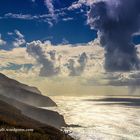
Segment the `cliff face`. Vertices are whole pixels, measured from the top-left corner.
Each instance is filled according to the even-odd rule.
[[[53,126],[57,128],[59,128],[65,126],[66,126],[66,124],[64,120],[63,116],[58,113],[54,111],[52,111],[45,109],[38,108],[33,106],[29,105],[26,104],[10,98],[6,97],[2,95],[0,95],[0,99],[5,102],[10,104],[11,105],[17,108],[25,115],[29,117],[39,121],[45,124]]]
[[[27,132],[0,132],[0,139],[3,140],[39,140],[73,140],[70,136],[66,136],[64,133],[57,129],[48,125],[46,125],[37,121],[34,120],[22,114],[22,112],[18,109],[5,102],[0,99],[0,129],[6,129],[10,128],[10,129],[14,128],[19,129],[33,129],[33,131]]]
[[[38,107],[55,106],[56,106],[56,103],[54,102],[48,97],[41,95],[41,93],[37,88],[28,86],[17,81],[9,78],[2,74],[0,74],[0,94],[17,100],[24,103]]]
[[[37,88],[31,87],[18,82],[14,80],[9,78],[2,74],[0,74],[0,100],[1,100],[17,108],[25,115],[31,118],[41,122],[48,125],[58,128],[63,127],[61,126],[66,126],[63,116],[56,112],[45,109],[39,108],[40,107],[56,106],[55,102],[54,102],[48,97],[41,95],[41,94]]]

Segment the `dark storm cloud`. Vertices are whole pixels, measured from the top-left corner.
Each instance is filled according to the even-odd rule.
[[[128,71],[140,68],[140,65],[139,60],[137,56],[137,50],[135,46],[132,42],[132,38],[133,34],[139,31],[140,27],[140,0],[100,0],[92,5],[90,11],[88,15],[88,21],[92,28],[98,30],[98,35],[100,39],[100,41],[102,45],[105,49],[105,69],[108,71]]]

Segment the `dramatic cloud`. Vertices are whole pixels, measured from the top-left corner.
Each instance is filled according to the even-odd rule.
[[[42,65],[41,69],[40,70],[40,74],[38,75],[42,76],[46,76],[48,77],[57,75],[59,72],[59,67],[55,67],[55,61],[56,57],[55,55],[55,51],[51,51],[47,52],[47,53],[46,55],[44,48],[42,47],[46,46],[46,47],[50,44],[47,42],[43,44],[41,41],[34,41],[32,42],[27,44],[27,52],[36,59],[38,63]]]
[[[88,94],[92,95],[94,91],[96,93],[112,94],[112,92],[117,93],[115,94],[122,93],[137,92],[139,95],[140,77],[140,71],[122,72],[106,72],[104,68],[104,54],[105,52],[103,47],[100,47],[100,44],[98,40],[96,40],[87,44],[81,44],[73,45],[69,44],[65,45],[61,44],[56,46],[51,44],[48,40],[48,42],[34,41],[27,44],[27,48],[15,48],[12,50],[7,51],[5,50],[0,50],[1,61],[0,72],[6,74],[6,75],[31,85],[36,86],[40,88],[42,92],[46,93],[46,91],[50,93],[54,93],[55,95],[60,94],[64,94],[64,93],[68,94],[67,92],[75,94],[78,90],[81,96],[82,93],[83,95]],[[137,49],[140,53],[140,47]]]
[[[95,43],[94,42],[95,46],[93,48],[91,44],[83,45],[73,46],[69,44],[61,44],[57,46],[53,46],[50,42],[46,42],[44,43],[40,41],[34,41],[32,42],[27,44],[27,51],[29,54],[30,55],[35,58],[39,65],[40,64],[42,66],[40,70],[40,76],[47,76],[47,77],[59,75],[76,76],[80,76],[85,74],[83,73],[86,73],[88,66],[89,65],[93,65],[93,63],[98,65],[102,62],[98,63],[100,61],[100,57],[98,58],[97,58],[96,63],[93,59],[94,51],[97,50],[101,51],[103,49],[96,46],[98,45]],[[96,55],[95,58],[98,57],[98,55]],[[93,72],[89,72],[88,74],[92,73]],[[98,68],[93,69],[94,70]],[[103,55],[103,50],[102,53]]]
[[[3,40],[1,36],[1,33],[0,36],[0,46],[6,45],[6,41]]]
[[[83,72],[85,69],[87,63],[87,59],[88,59],[86,54],[84,51],[78,58],[76,62],[74,59],[69,59],[67,64],[67,68],[68,68],[70,72],[69,76],[80,76]]]
[[[137,56],[137,50],[133,43],[132,42],[132,35],[140,30],[140,1],[138,0],[129,1],[127,0],[98,0],[98,2],[95,2],[91,7],[91,9],[88,15],[88,22],[91,26],[93,28],[97,30],[98,30],[98,35],[100,39],[100,41],[102,45],[105,49],[105,69],[108,71],[126,71],[138,69],[140,68],[140,65],[139,60]]]

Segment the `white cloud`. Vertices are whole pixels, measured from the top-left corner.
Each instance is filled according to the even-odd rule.
[[[69,41],[65,38],[62,39],[62,44],[64,45],[69,44]]]
[[[91,75],[94,71],[98,71],[104,68],[99,67],[101,66],[102,60],[103,62],[103,48],[99,47],[98,45],[98,41],[93,43],[85,44],[83,44],[75,46],[68,44],[62,44],[55,46],[53,46],[50,42],[46,42],[44,43],[40,41],[34,41],[32,42],[27,44],[27,51],[31,56],[35,58],[40,65],[42,65],[42,68],[40,69],[41,75],[46,76],[44,75],[49,76],[47,73],[47,72],[50,73],[51,70],[52,74],[50,76],[57,75],[69,76],[69,75],[73,76],[84,75]],[[93,58],[94,54],[97,59],[94,61]],[[100,65],[100,66],[97,67],[93,67],[95,65],[94,63],[97,65]],[[90,65],[92,66],[93,68],[94,69],[89,69]],[[100,56],[97,55],[99,54],[95,54],[95,52],[98,53],[100,52]],[[99,68],[98,70],[96,69]]]
[[[74,20],[74,18],[72,17],[65,17],[67,18],[62,18],[63,21],[67,21]]]
[[[90,6],[97,0],[79,0],[79,1],[72,3],[72,5],[67,9],[69,10],[73,10],[81,8],[83,5]]]
[[[51,28],[54,24],[55,23],[58,21],[58,16],[59,18],[58,14],[56,14],[55,8],[53,2],[55,1],[51,0],[44,0],[44,2],[46,6],[48,9],[50,16],[51,14],[51,19],[49,19],[47,20],[49,25],[50,25]],[[59,11],[60,13],[62,12],[60,11]]]
[[[12,36],[14,34],[11,32],[6,33],[10,36]]]
[[[13,42],[14,43],[12,43],[14,47],[19,47],[25,45],[26,41],[25,42],[24,36],[19,30],[15,30],[13,34],[15,34],[17,36]]]
[[[19,30],[15,30],[15,34],[20,38],[24,38],[24,36]]]
[[[40,22],[45,22],[49,24],[51,28],[51,26],[52,26],[60,20],[64,21],[73,20],[73,18],[71,17],[67,17],[66,12],[67,11],[69,10],[80,9],[82,13],[84,10],[80,8],[84,5],[89,6],[93,4],[96,1],[94,0],[80,0],[77,2],[71,3],[73,4],[69,7],[62,8],[58,9],[55,9],[54,4],[55,1],[51,0],[43,0],[45,5],[46,6],[48,10],[48,14],[36,15],[27,14],[17,13],[7,13],[3,16],[0,17],[0,19],[10,19],[8,18],[23,20],[34,20]],[[32,0],[32,2],[35,2],[35,0]]]
[[[55,13],[54,9],[53,0],[44,0],[44,2],[49,11],[49,12],[52,16],[56,15],[53,13]]]
[[[17,19],[30,20],[34,19],[35,17],[29,14],[23,14],[19,13],[21,14],[8,13],[6,14],[5,14],[3,18],[13,18]]]
[[[1,36],[1,33],[0,36],[0,46],[6,45],[6,41],[3,40]]]
[[[61,44],[56,46],[51,44],[51,42],[43,42],[39,41],[34,41],[28,44],[27,48],[15,48],[9,51],[4,50],[0,50],[1,62],[0,72],[1,72],[11,77],[31,85],[38,86],[41,90],[45,92],[47,91],[51,93],[62,93],[64,94],[68,92],[71,94],[77,92],[77,91],[82,94],[87,93],[100,92],[107,93],[112,91],[118,93],[124,92],[124,89],[128,94],[129,88],[125,87],[130,87],[135,91],[140,85],[140,71],[120,72],[106,72],[104,69],[104,49],[100,45],[98,40],[91,42],[87,44],[81,44],[73,45],[69,44],[65,45]],[[28,69],[24,67],[17,70],[7,69],[3,69],[8,67],[10,63],[20,65],[30,64],[33,66]],[[50,73],[52,77],[47,77]],[[138,51],[140,52],[140,47],[138,47]],[[140,53],[139,56],[140,58]]]
[[[83,3],[75,2],[68,8],[68,10],[72,10],[81,8],[82,4]]]
[[[13,40],[13,43],[12,43],[14,47],[19,47],[25,44],[27,42],[23,39],[16,38],[14,42]]]
[[[42,76],[46,76],[48,77],[57,75],[59,72],[59,68],[56,64],[56,58],[55,54],[56,55],[54,50],[49,51],[47,52],[45,51],[45,47],[47,47],[47,46],[52,44],[49,42],[42,43],[42,42],[38,40],[39,41],[34,41],[30,43],[27,43],[27,50],[28,54],[35,58],[38,64],[42,65],[41,66],[39,75]]]
[[[25,64],[29,62],[30,61],[31,63],[36,61],[32,61],[34,60],[30,58],[32,57],[29,57],[26,51],[26,48],[15,48],[9,51],[5,50],[0,50],[0,56],[1,56],[0,58],[1,62],[1,66],[6,66],[10,63],[21,64]]]
[[[49,24],[47,25],[53,26],[55,22],[56,24],[57,22],[57,21],[65,19],[64,20],[68,17],[63,17],[66,15],[64,11],[67,9],[63,9],[63,8],[61,9],[55,9],[54,11],[47,13],[49,14],[34,15],[29,14],[15,13],[17,14],[13,13],[8,13],[1,17],[0,18],[1,19],[10,19],[8,18],[12,19],[27,20],[31,20],[39,22],[45,22]],[[70,18],[66,20],[71,20]]]

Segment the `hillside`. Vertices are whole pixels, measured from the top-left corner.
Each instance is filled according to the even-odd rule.
[[[53,101],[48,97],[41,95],[41,93],[37,88],[28,86],[17,81],[9,78],[4,75],[0,73],[0,94],[17,100],[27,104],[32,105],[37,107],[41,106],[40,107],[52,106],[56,106],[56,103]]]
[[[24,131],[17,132],[11,131],[13,132],[0,132],[0,140],[37,140],[73,140],[73,139],[65,134],[59,130],[48,125],[43,124],[30,118],[29,118],[22,114],[20,110],[0,100],[0,129],[19,129],[26,130],[33,129],[33,131],[24,132]]]
[[[45,124],[50,125],[54,127],[59,128],[63,126],[66,126],[66,124],[64,120],[63,116],[58,113],[57,112],[45,109],[38,108],[24,103],[18,101],[14,99],[12,99],[2,95],[0,95],[0,100],[1,100],[17,108],[25,115],[31,118],[41,122]]]

